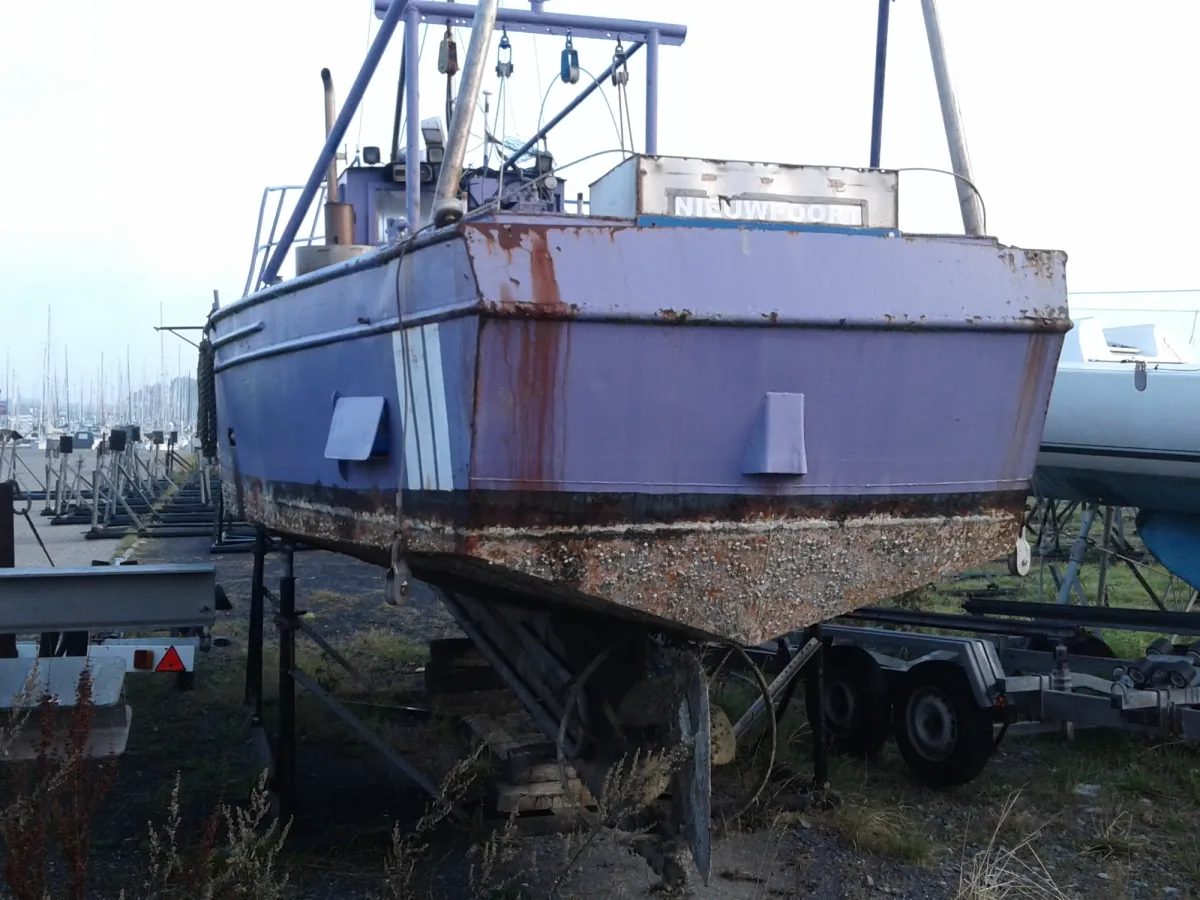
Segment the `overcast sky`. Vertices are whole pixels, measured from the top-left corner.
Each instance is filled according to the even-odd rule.
[[[7,353],[28,397],[40,386],[47,306],[53,306],[55,360],[68,346],[76,384],[132,346],[134,382],[159,372],[159,305],[168,324],[200,324],[218,288],[225,303],[242,294],[263,186],[304,182],[323,138],[320,68],[328,66],[343,97],[377,24],[369,0],[207,0],[182,4],[135,0],[7,0],[0,16],[0,167],[0,356]],[[1200,4],[1193,0],[939,0],[942,22],[977,183],[986,201],[988,231],[1006,243],[1067,250],[1069,285],[1080,291],[1200,287],[1194,268],[1200,183],[1191,173],[1195,146],[1190,97],[1198,80]],[[705,0],[548,0],[547,9],[686,23],[688,43],[662,51],[660,151],[667,154],[847,165],[868,164],[876,0],[763,0],[734,4]],[[883,149],[884,167],[949,166],[918,0],[897,0],[893,5]],[[578,88],[551,84],[557,73],[561,39],[515,36],[507,134],[530,136],[548,88],[547,119]],[[911,231],[961,231],[953,183],[945,176],[913,173],[901,176],[901,227]],[[350,156],[359,145],[388,146],[400,31],[348,136]],[[563,162],[618,143],[604,100],[595,96],[552,137],[550,149]],[[431,28],[423,51],[424,115],[438,114],[445,82],[434,83],[439,32]],[[569,191],[580,190],[618,160],[610,155],[565,171]],[[611,59],[613,46],[582,40],[577,46],[582,66],[598,73]],[[643,59],[634,58],[629,92],[640,147]],[[167,337],[167,371],[194,368],[194,355]],[[490,61],[484,88],[497,88]]]

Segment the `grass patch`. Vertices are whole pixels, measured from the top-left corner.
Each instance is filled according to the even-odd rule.
[[[923,864],[931,860],[938,847],[926,834],[922,824],[907,808],[883,807],[869,798],[860,797],[848,801],[834,811],[826,814],[826,821],[838,835],[856,850],[915,864]]]

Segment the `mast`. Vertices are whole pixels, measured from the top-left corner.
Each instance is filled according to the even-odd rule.
[[[939,20],[934,0],[921,0],[930,53],[949,152],[951,160],[965,233],[970,236],[981,236],[984,232],[983,209],[973,181],[962,121],[951,79]]]
[[[41,420],[40,431],[43,439],[48,432],[47,413],[47,407],[49,386],[50,350],[51,326],[51,311],[48,306],[47,315],[47,339],[43,362],[42,394],[39,415]]]
[[[182,351],[180,342],[176,342],[177,350],[177,363],[175,379],[175,395],[176,407],[172,417],[172,421],[177,428],[183,417],[183,406],[184,400],[183,391],[185,387],[182,377]]]
[[[160,344],[159,400],[157,418],[157,426],[160,430],[164,425],[166,413],[166,386],[165,339],[163,312],[163,305],[160,301],[160,326],[159,330]]]

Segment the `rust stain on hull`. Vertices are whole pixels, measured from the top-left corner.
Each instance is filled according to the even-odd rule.
[[[565,430],[558,427],[559,417],[565,414],[566,395],[565,374],[570,352],[570,328],[541,320],[531,319],[499,331],[504,363],[514,374],[512,395],[510,399],[509,448],[514,464],[514,478],[521,491],[537,491],[551,488],[557,478],[557,462],[566,456],[561,437]]]
[[[1052,383],[1060,345],[1056,336],[1041,332],[1036,332],[1029,335],[1017,396],[1018,418],[1003,459],[1002,479],[1016,480],[1026,477],[1023,473],[1029,465],[1026,445],[1034,434],[1040,435],[1041,429],[1031,429],[1030,424],[1035,416],[1044,417],[1048,408],[1052,384],[1044,386],[1047,364],[1051,367],[1049,378]]]
[[[453,527],[408,520],[413,574],[434,584],[451,577],[477,587],[516,591],[531,600],[624,619],[649,627],[754,645],[922,586],[942,576],[974,567],[1008,554],[1019,532],[1025,496],[1015,492],[972,513],[921,517],[869,514],[836,520],[800,516],[742,521],[685,521],[628,526],[528,527]],[[383,496],[337,507],[272,491],[256,479],[247,479],[247,514],[271,529],[384,566],[400,520]]]
[[[509,283],[501,282],[499,300],[482,299],[483,308],[500,317],[564,320],[575,319],[578,314],[578,305],[563,303],[549,243],[550,226],[527,224],[516,227],[507,224],[499,227],[476,228],[484,237],[483,248],[488,255],[502,254],[508,269],[528,279],[528,293],[523,292],[524,284],[514,275],[509,277]],[[555,236],[562,237],[563,231],[554,228]],[[519,292],[521,297],[514,296],[514,292]],[[574,236],[578,240],[578,228]]]
[[[529,303],[514,299],[514,291],[524,287],[514,275],[501,285],[499,305],[510,314],[525,319],[514,327],[498,329],[506,368],[514,374],[511,402],[510,451],[516,464],[515,479],[520,490],[546,490],[556,482],[557,462],[565,457],[567,449],[556,442],[556,435],[565,432],[556,425],[560,415],[565,414],[566,394],[565,375],[570,356],[571,328],[558,323],[572,318],[576,311],[562,302],[546,227],[504,227],[488,232],[487,251],[504,253],[511,270],[529,278]],[[528,257],[514,266],[515,256]],[[485,319],[481,328],[490,327]]]

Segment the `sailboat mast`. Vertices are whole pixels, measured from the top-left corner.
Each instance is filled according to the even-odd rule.
[[[166,392],[166,385],[165,340],[163,328],[164,323],[163,314],[163,305],[160,301],[160,358],[159,391],[158,428],[164,427],[167,412],[166,405],[167,401]]]
[[[51,311],[48,306],[47,315],[47,341],[43,361],[42,395],[39,413],[41,422],[40,431],[44,439],[48,431],[47,414],[47,408],[49,383],[51,322]]]

